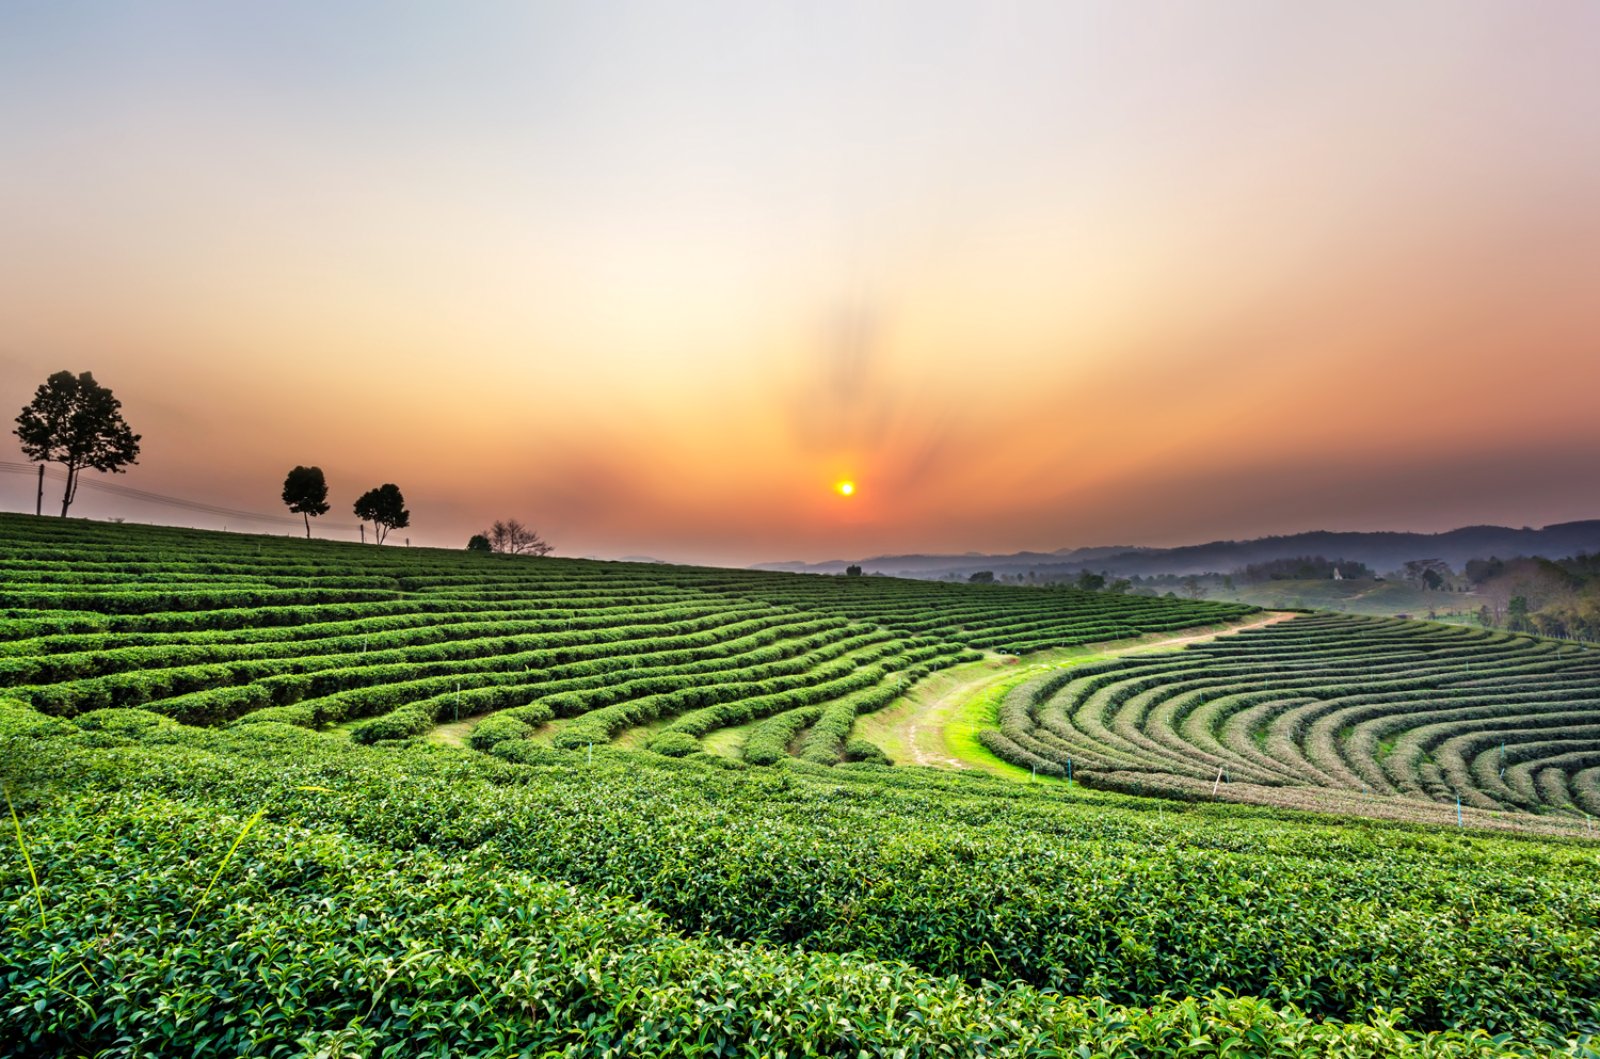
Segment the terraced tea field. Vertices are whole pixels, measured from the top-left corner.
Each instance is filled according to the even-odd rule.
[[[1419,819],[1454,818],[1457,806],[1540,816],[1544,823],[1587,832],[1600,809],[1600,650],[1487,630],[1390,619],[1323,615],[1241,632],[1168,654],[1120,659],[1036,678],[1014,689],[1000,710],[1000,727],[981,736],[1000,757],[1063,777],[1071,767],[1083,781],[1107,788],[1190,797],[1216,797]],[[1482,818],[1476,822],[1514,827],[1519,821]]]
[[[55,1056],[804,1056],[1503,1056],[1600,1055],[1600,853],[1582,829],[1592,790],[1593,651],[1458,628],[1330,616],[1297,617],[1164,651],[1147,641],[1269,620],[1245,607],[1061,591],[475,555],[0,516],[0,774],[15,815],[0,851],[0,1054]],[[1002,700],[996,750],[1032,754],[1041,774],[1070,756],[1088,783],[1020,782],[974,771],[884,765],[860,722],[928,673],[966,666]],[[1226,801],[1243,791],[1349,800],[1338,817]],[[1141,652],[1089,661],[1077,650],[1140,637]],[[1477,827],[1513,819],[1565,832],[1506,836]],[[1368,819],[1388,804],[1427,809],[1422,823]]]
[[[360,743],[423,735],[438,723],[505,710],[479,741],[526,735],[543,726],[559,747],[603,743],[639,725],[660,726],[654,745],[681,755],[717,729],[775,715],[774,726],[805,735],[797,752],[821,764],[840,761],[856,714],[881,707],[930,670],[980,657],[980,649],[1037,650],[1224,620],[1249,612],[1248,606],[997,587],[975,588],[875,578],[842,579],[668,566],[506,557],[59,523],[11,517],[0,521],[0,689],[46,713],[65,717],[100,708],[138,706],[191,725],[284,722],[315,729],[342,726]]]

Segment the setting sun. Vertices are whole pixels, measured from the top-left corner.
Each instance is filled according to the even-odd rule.
[[[836,489],[839,494],[846,497],[852,496],[855,491],[855,484],[851,481],[842,481],[837,484]]]

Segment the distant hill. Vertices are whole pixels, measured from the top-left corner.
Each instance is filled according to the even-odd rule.
[[[1458,571],[1470,558],[1565,557],[1582,552],[1600,552],[1600,519],[1550,525],[1541,529],[1488,526],[1465,527],[1441,533],[1316,531],[1242,541],[1229,540],[1169,548],[1110,546],[992,555],[896,555],[854,560],[866,572],[918,578],[962,577],[979,570],[991,570],[998,574],[1023,574],[1031,571],[1041,577],[1069,576],[1086,569],[1121,576],[1181,575],[1230,572],[1251,563],[1309,555],[1361,562],[1380,572],[1396,570],[1411,559],[1442,559]],[[835,560],[817,563],[789,562],[758,564],[757,569],[820,573],[842,573],[851,560]]]

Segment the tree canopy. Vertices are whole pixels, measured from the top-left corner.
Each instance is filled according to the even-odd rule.
[[[126,465],[138,462],[140,436],[133,432],[121,414],[121,404],[110,389],[98,384],[89,371],[77,375],[65,370],[51,375],[39,388],[30,404],[23,408],[16,421],[15,433],[29,461],[62,463],[68,475],[60,514],[64,517],[75,497],[80,471],[85,468],[119,474]]]
[[[363,494],[354,504],[354,512],[358,518],[374,523],[376,543],[381,545],[390,530],[409,526],[409,511],[405,509],[403,495],[395,484],[387,483]]]
[[[305,521],[307,538],[310,538],[309,518],[327,513],[330,507],[327,501],[328,490],[324,472],[318,467],[296,466],[287,474],[281,497],[291,512],[302,514]]]

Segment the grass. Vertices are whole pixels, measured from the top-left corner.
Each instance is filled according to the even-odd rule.
[[[1022,672],[987,686],[983,691],[965,702],[943,728],[945,744],[952,756],[976,768],[994,775],[1025,781],[1063,782],[1050,777],[1034,777],[1030,771],[996,757],[976,739],[979,731],[996,726],[996,715],[1000,703],[1011,689],[1033,676],[1034,672]]]
[[[427,741],[440,745],[462,747],[467,745],[467,739],[473,729],[492,713],[482,713],[471,716],[439,724],[426,735]]]
[[[651,738],[669,725],[676,718],[672,717],[661,717],[626,729],[614,737],[611,742],[614,746],[631,749],[644,749]]]
[[[893,703],[881,710],[858,718],[855,729],[856,734],[876,744],[897,764],[917,762],[920,750],[924,756],[944,749],[938,734],[940,704],[952,696],[972,694],[993,676],[1001,664],[992,656],[981,661],[961,664],[927,676]],[[925,732],[919,722],[924,720],[929,723]],[[914,745],[920,738],[921,746]]]
[[[708,753],[724,758],[735,759],[739,758],[750,731],[758,725],[760,721],[752,721],[744,724],[729,726],[714,730],[701,738],[701,744]]]
[[[192,907],[187,925],[191,925],[238,849],[250,832],[266,813],[266,809],[260,809],[247,820],[222,859],[204,891]]]
[[[0,790],[3,794],[15,829],[17,845],[24,859],[37,904],[41,926],[48,928],[48,919],[42,890],[34,863],[26,843],[20,819],[18,815],[8,786],[0,786]]]

